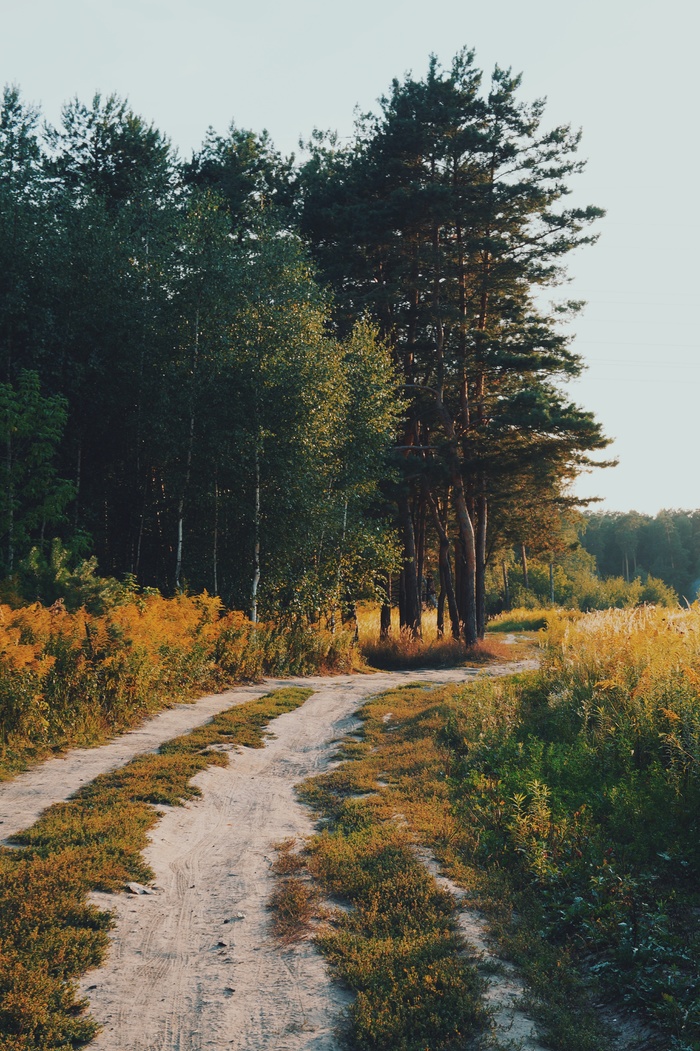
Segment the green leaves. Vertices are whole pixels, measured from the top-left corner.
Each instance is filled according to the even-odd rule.
[[[2,543],[2,558],[6,572],[12,572],[17,550],[26,548],[31,538],[40,527],[52,527],[62,521],[64,511],[74,494],[73,485],[57,476],[55,458],[66,420],[66,400],[59,396],[42,396],[38,374],[23,370],[16,384],[0,384],[0,441],[2,449],[0,460],[0,536]]]

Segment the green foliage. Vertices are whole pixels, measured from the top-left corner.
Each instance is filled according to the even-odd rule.
[[[594,556],[579,547],[560,556],[551,564],[539,558],[528,558],[528,586],[525,587],[522,571],[509,550],[499,560],[495,560],[487,575],[487,606],[490,611],[501,613],[504,608],[503,561],[507,567],[511,607],[536,611],[553,607],[584,611],[601,610],[612,608],[630,608],[646,604],[674,608],[678,603],[678,597],[673,589],[662,580],[645,574],[627,581],[622,577],[604,577],[599,573]],[[508,618],[508,610],[503,615]]]
[[[487,525],[504,539],[543,506],[565,502],[564,485],[587,461],[587,453],[608,444],[593,416],[567,400],[554,380],[578,374],[581,364],[561,323],[582,305],[570,302],[561,310],[542,310],[540,290],[561,280],[566,253],[595,239],[587,231],[600,209],[566,207],[569,182],[584,166],[575,158],[580,136],[569,127],[543,128],[544,104],[520,99],[520,78],[496,66],[487,84],[470,51],[462,49],[446,69],[432,56],[425,76],[394,79],[377,112],[360,117],[353,140],[342,148],[332,137],[315,136],[300,175],[300,217],[323,275],[335,292],[335,315],[342,331],[369,312],[400,368],[407,403],[396,433],[395,469],[401,484],[386,488],[395,501],[404,545],[400,621],[417,635],[420,628],[421,534],[438,503],[444,526],[455,539],[455,602],[468,644],[483,633],[483,576]]]
[[[152,878],[140,855],[147,844],[147,832],[159,819],[153,804],[179,805],[199,793],[190,778],[210,765],[228,762],[222,752],[208,750],[212,744],[243,744],[249,747],[263,747],[263,730],[272,719],[299,706],[313,691],[289,687],[222,713],[204,727],[168,743],[159,753],[140,757],[111,774],[101,775],[66,803],[53,805],[33,827],[15,837],[19,850],[0,849],[0,1044],[4,1051],[60,1051],[85,1045],[95,1034],[98,1026],[84,1013],[86,1004],[77,997],[76,978],[105,959],[112,916],[87,903],[88,892],[97,889],[119,890],[128,881]]]
[[[584,548],[595,556],[601,573],[605,576],[621,575],[627,580],[638,577],[645,581],[652,576],[661,580],[679,595],[691,602],[696,599],[700,585],[700,516],[697,511],[662,510],[654,517],[636,512],[622,513],[597,513],[586,517],[581,526],[580,539]]]
[[[548,624],[548,614],[542,611],[519,607],[500,614],[490,620],[488,626],[489,631],[509,633],[514,632],[534,632],[546,628]]]
[[[75,536],[88,535],[106,578],[132,576],[169,594],[184,587],[221,593],[230,607],[249,609],[256,560],[260,571],[258,611],[316,615],[346,604],[348,592],[370,588],[395,555],[381,514],[362,519],[377,497],[376,485],[394,426],[395,378],[388,353],[365,323],[341,342],[330,333],[329,312],[300,241],[291,227],[292,165],[278,157],[267,138],[233,128],[222,138],[212,133],[191,163],[179,165],[165,137],[114,95],[67,103],[58,126],[38,134],[38,113],[23,106],[17,89],[6,89],[0,121],[0,252],[4,275],[0,296],[0,354],[8,380],[0,392],[0,430],[7,423],[0,468],[0,571],[11,572],[35,545],[50,563],[43,541],[48,527],[70,549]],[[45,591],[52,591],[44,567],[33,566]],[[70,495],[76,497],[70,522],[63,515]]]
[[[16,578],[19,592],[26,601],[36,601],[48,606],[59,601],[72,613],[83,607],[90,613],[100,615],[117,605],[130,601],[139,590],[132,579],[121,583],[114,578],[106,578],[98,575],[97,559],[94,555],[86,559],[77,558],[57,538],[53,539],[48,557],[44,556],[39,548],[32,548],[27,557],[20,563]]]
[[[449,894],[439,889],[415,856],[406,832],[374,819],[371,810],[350,802],[337,809],[334,790],[337,777],[319,777],[304,790],[321,812],[334,815],[333,829],[311,840],[308,866],[326,892],[352,905],[351,911],[334,911],[331,924],[318,937],[319,946],[356,995],[350,1010],[349,1045],[355,1049],[397,1051],[430,1051],[462,1046],[464,1039],[482,1025],[483,1014],[479,1004],[480,983],[472,967],[461,956],[462,943],[455,931],[453,916],[454,903]]]
[[[0,443],[3,453],[0,459],[0,548],[3,553],[1,563],[6,573],[11,573],[18,558],[26,554],[32,539],[47,527],[52,528],[62,522],[66,507],[74,495],[73,485],[57,476],[55,459],[66,421],[66,400],[60,396],[45,397],[42,393],[38,373],[31,371],[21,371],[16,385],[9,383],[0,384]]]

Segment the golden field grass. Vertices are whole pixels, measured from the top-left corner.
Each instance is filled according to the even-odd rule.
[[[433,668],[483,664],[520,659],[530,654],[523,642],[506,644],[500,637],[489,633],[484,640],[471,647],[466,647],[462,641],[453,639],[449,634],[441,638],[437,634],[437,612],[433,609],[423,612],[421,638],[416,638],[410,632],[399,630],[397,622],[397,612],[393,610],[393,625],[390,637],[383,640],[379,638],[379,605],[364,603],[359,605],[357,618],[360,652],[370,667],[386,670],[405,668]]]
[[[37,603],[16,609],[0,605],[0,780],[53,751],[72,745],[92,745],[135,725],[147,715],[178,702],[243,681],[258,680],[265,675],[350,671],[359,660],[351,631],[331,633],[318,627],[254,625],[241,613],[224,611],[219,599],[206,594],[165,599],[158,595],[137,596],[99,616],[80,610],[70,613],[59,604],[48,608]]]

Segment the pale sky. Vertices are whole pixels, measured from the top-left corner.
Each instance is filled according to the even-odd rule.
[[[222,134],[230,122],[257,131],[267,128],[280,151],[290,153],[314,126],[351,133],[354,106],[369,110],[395,77],[424,74],[431,51],[446,65],[461,46],[475,48],[477,64],[488,74],[495,63],[523,74],[522,98],[548,97],[547,122],[584,128],[581,155],[588,158],[587,172],[576,180],[575,200],[607,208],[599,243],[571,257],[569,296],[589,301],[584,316],[575,322],[576,347],[590,365],[583,379],[570,386],[572,398],[595,413],[615,442],[608,454],[619,458],[620,466],[581,478],[577,493],[604,498],[600,508],[654,513],[661,508],[700,508],[699,450],[700,339],[694,314],[700,280],[697,187],[699,164],[696,69],[700,14],[692,0],[587,0],[503,0],[492,4],[447,0],[361,0],[341,5],[328,0],[228,0],[0,0],[0,81],[19,84],[26,101],[39,104],[46,118],[56,122],[63,103],[76,95],[87,102],[96,91],[127,96],[134,109],[165,132],[185,157],[199,145],[209,124]]]

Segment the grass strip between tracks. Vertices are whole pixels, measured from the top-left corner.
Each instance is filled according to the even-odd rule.
[[[432,759],[422,751],[423,726],[417,738],[407,726],[415,726],[416,710],[425,715],[425,688],[400,688],[371,701],[360,710],[364,725],[363,741],[345,740],[342,756],[350,761],[303,784],[299,795],[327,820],[327,828],[310,840],[302,854],[308,871],[332,899],[351,907],[332,909],[316,940],[342,980],[357,994],[350,1008],[346,1036],[349,1047],[364,1051],[423,1051],[465,1047],[465,1040],[479,1031],[487,1018],[482,1007],[483,984],[467,954],[466,947],[457,929],[453,896],[439,888],[417,857],[413,808],[425,806],[425,820],[440,813],[443,801],[434,795]],[[398,706],[413,717],[396,732],[382,722],[382,717]],[[396,783],[378,792],[378,781],[390,777]]]
[[[0,1051],[68,1051],[89,1041],[97,1031],[96,1023],[86,1014],[86,1004],[78,1000],[75,979],[104,960],[112,917],[86,901],[90,890],[120,890],[127,881],[148,881],[153,877],[142,857],[149,830],[158,822],[158,804],[179,805],[200,794],[190,780],[209,765],[228,765],[228,755],[211,747],[219,745],[263,746],[266,726],[279,715],[297,708],[314,692],[308,688],[285,688],[224,712],[205,725],[162,745],[158,752],[137,757],[119,770],[100,776],[66,802],[51,806],[31,828],[13,838],[22,849],[0,849]]]

